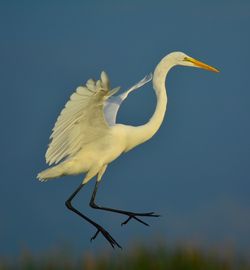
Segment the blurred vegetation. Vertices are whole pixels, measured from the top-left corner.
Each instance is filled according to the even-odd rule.
[[[206,252],[196,248],[181,248],[169,249],[164,246],[149,248],[139,246],[133,248],[127,252],[118,252],[114,255],[108,254],[96,255],[89,253],[84,253],[79,259],[73,259],[70,254],[71,252],[66,251],[53,253],[49,255],[35,256],[28,252],[23,252],[19,259],[13,261],[2,258],[0,258],[0,270],[19,269],[26,270],[69,270],[73,269],[78,270],[118,270],[185,270],[250,270],[250,264],[249,260],[244,259],[231,253],[225,256],[215,251],[206,251]]]

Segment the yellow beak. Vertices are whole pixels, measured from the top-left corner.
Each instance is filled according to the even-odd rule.
[[[215,72],[219,72],[219,70],[202,62],[190,57],[187,57],[183,60],[187,61],[192,62],[196,67],[204,69]]]

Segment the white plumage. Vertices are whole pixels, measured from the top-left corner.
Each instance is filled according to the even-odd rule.
[[[85,86],[79,86],[72,95],[59,116],[55,124],[51,137],[51,142],[46,153],[46,160],[49,165],[60,162],[59,164],[39,173],[37,177],[41,181],[66,175],[86,173],[85,177],[79,187],[72,194],[66,202],[66,206],[71,210],[91,224],[98,230],[91,239],[95,239],[99,232],[107,239],[112,246],[120,246],[106,230],[98,224],[74,208],[71,203],[72,200],[84,185],[95,176],[97,175],[97,179],[95,187],[90,203],[91,207],[107,211],[116,212],[129,217],[122,225],[126,224],[129,220],[134,219],[145,225],[149,225],[137,217],[157,217],[158,215],[152,212],[144,213],[138,213],[98,206],[95,202],[95,197],[99,183],[108,165],[123,153],[128,151],[148,140],[155,134],[161,125],[166,111],[167,101],[167,97],[165,85],[165,81],[168,71],[176,65],[198,67],[218,72],[218,70],[190,57],[183,53],[179,52],[175,52],[168,55],[161,60],[154,71],[153,77],[151,74],[147,76],[121,95],[113,96],[120,88],[115,88],[111,91],[109,79],[106,73],[102,71],[100,80],[96,81],[89,79]],[[126,125],[116,123],[116,116],[122,102],[125,100],[129,93],[148,82],[153,78],[153,87],[156,95],[157,101],[155,112],[147,123],[137,127]]]
[[[116,119],[117,113],[121,104],[131,92],[141,87],[152,79],[152,74],[147,75],[140,81],[123,93],[117,96],[112,96],[119,91],[120,86],[110,90],[110,82],[107,74],[103,71],[101,74],[100,80],[89,79],[85,86],[79,86],[74,93],[70,96],[70,100],[66,104],[64,108],[61,112],[57,120],[50,136],[51,142],[45,155],[46,161],[49,165],[56,164],[65,158],[69,160],[91,143],[96,142],[101,138],[103,139],[109,135],[110,128],[116,124]],[[67,166],[64,161],[63,166],[55,167],[46,170],[38,175],[39,180],[43,181],[50,178],[58,177],[68,173],[64,171]]]
[[[79,86],[71,96],[58,118],[53,129],[52,135],[50,137],[52,140],[46,153],[46,162],[50,164],[57,163],[66,157],[70,157],[75,154],[87,144],[108,132],[108,126],[104,118],[103,111],[103,104],[105,99],[114,92],[109,90],[109,81],[105,72],[102,72],[101,76],[101,80],[95,81],[91,79],[87,81],[86,86]]]

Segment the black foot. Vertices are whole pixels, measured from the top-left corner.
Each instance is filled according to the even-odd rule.
[[[127,213],[128,217],[125,221],[121,223],[121,226],[125,225],[132,219],[134,219],[143,224],[147,226],[149,226],[149,224],[143,221],[136,216],[151,217],[160,217],[160,215],[153,213],[155,212],[143,213],[134,213],[130,212],[132,213]]]
[[[100,226],[98,228],[97,226],[97,231],[94,235],[90,240],[92,242],[97,236],[101,231],[102,234],[110,244],[113,247],[111,248],[115,248],[115,246],[119,247],[121,250],[122,248],[116,241],[105,229]]]

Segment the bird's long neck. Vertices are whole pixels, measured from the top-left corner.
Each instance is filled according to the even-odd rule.
[[[128,141],[130,141],[128,147],[125,151],[128,151],[138,145],[148,140],[157,132],[161,125],[166,111],[167,105],[167,95],[165,86],[165,82],[167,74],[171,68],[175,65],[173,60],[171,59],[171,55],[169,55],[164,58],[161,61],[157,66],[154,72],[153,79],[153,87],[156,95],[157,101],[156,108],[152,116],[149,121],[145,124],[140,126],[135,127],[131,127]]]

